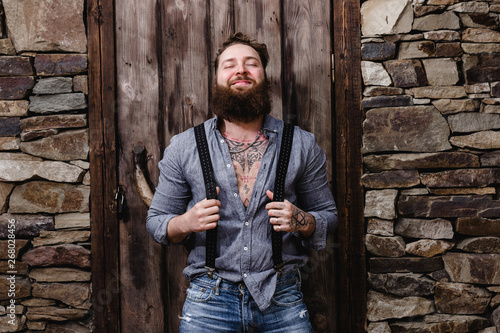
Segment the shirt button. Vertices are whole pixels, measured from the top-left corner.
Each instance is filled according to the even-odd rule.
[[[249,276],[245,273],[243,275],[243,277],[247,278],[245,277]]]
[[[244,247],[244,250],[247,251],[248,251],[248,247]]]
[[[248,226],[249,224],[249,222],[247,220],[245,223],[245,226]]]
[[[234,193],[234,197],[237,198],[238,196],[238,194],[236,193]]]
[[[221,139],[220,142],[223,143],[225,142],[224,139]]]
[[[227,164],[227,168],[230,168],[231,166],[231,164]]]

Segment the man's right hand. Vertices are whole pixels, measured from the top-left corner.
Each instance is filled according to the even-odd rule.
[[[222,203],[216,199],[204,199],[196,204],[184,214],[172,218],[168,224],[167,229],[167,236],[170,242],[175,243],[180,243],[192,232],[201,232],[215,228],[220,217],[219,212]],[[217,186],[217,194],[220,190]]]

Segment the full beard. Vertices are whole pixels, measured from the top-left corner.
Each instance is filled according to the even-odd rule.
[[[210,103],[212,112],[219,117],[231,122],[239,122],[248,123],[259,119],[261,116],[269,114],[271,110],[270,85],[269,80],[266,78],[263,82],[245,91],[236,91],[224,86],[218,85],[215,88]]]

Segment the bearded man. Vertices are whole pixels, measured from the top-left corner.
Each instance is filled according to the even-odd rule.
[[[307,263],[309,250],[325,249],[327,235],[337,227],[337,213],[335,203],[327,182],[325,154],[317,144],[312,134],[291,125],[293,144],[288,146],[288,166],[282,171],[284,200],[274,201],[278,163],[283,170],[280,153],[288,139],[283,139],[285,124],[269,115],[271,108],[268,79],[265,71],[269,58],[266,46],[240,33],[236,33],[227,40],[217,54],[215,62],[216,81],[210,107],[216,116],[201,125],[205,135],[210,162],[201,157],[201,148],[193,128],[173,137],[159,165],[160,179],[147,218],[147,228],[155,241],[165,245],[182,244],[189,250],[188,264],[183,272],[190,283],[181,317],[180,332],[311,332],[311,326],[300,288],[300,268]],[[211,165],[217,194],[217,198],[207,198],[202,163]],[[212,250],[208,250],[209,238],[217,240]],[[275,237],[279,238],[279,249],[274,248]]]

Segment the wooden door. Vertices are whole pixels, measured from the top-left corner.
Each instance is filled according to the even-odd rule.
[[[158,163],[171,137],[211,117],[208,106],[214,76],[213,61],[217,49],[228,36],[237,31],[246,33],[267,44],[271,58],[267,72],[272,84],[273,115],[298,125],[314,134],[327,155],[329,179],[334,190],[334,159],[332,59],[332,2],[328,0],[295,1],[279,0],[114,0],[115,30],[116,102],[113,106],[116,120],[119,191],[125,195],[126,206],[119,220],[119,238],[120,332],[177,332],[187,284],[181,272],[185,266],[187,253],[182,247],[164,247],[154,243],[144,227],[148,207],[139,195],[134,179],[134,148],[145,147],[147,152],[146,169],[152,186],[156,185],[158,177]],[[313,254],[309,265],[304,268],[304,293],[315,332],[334,332],[337,325],[336,293],[337,277],[334,256],[335,240],[330,239],[327,250]],[[102,45],[113,41],[101,40]]]

